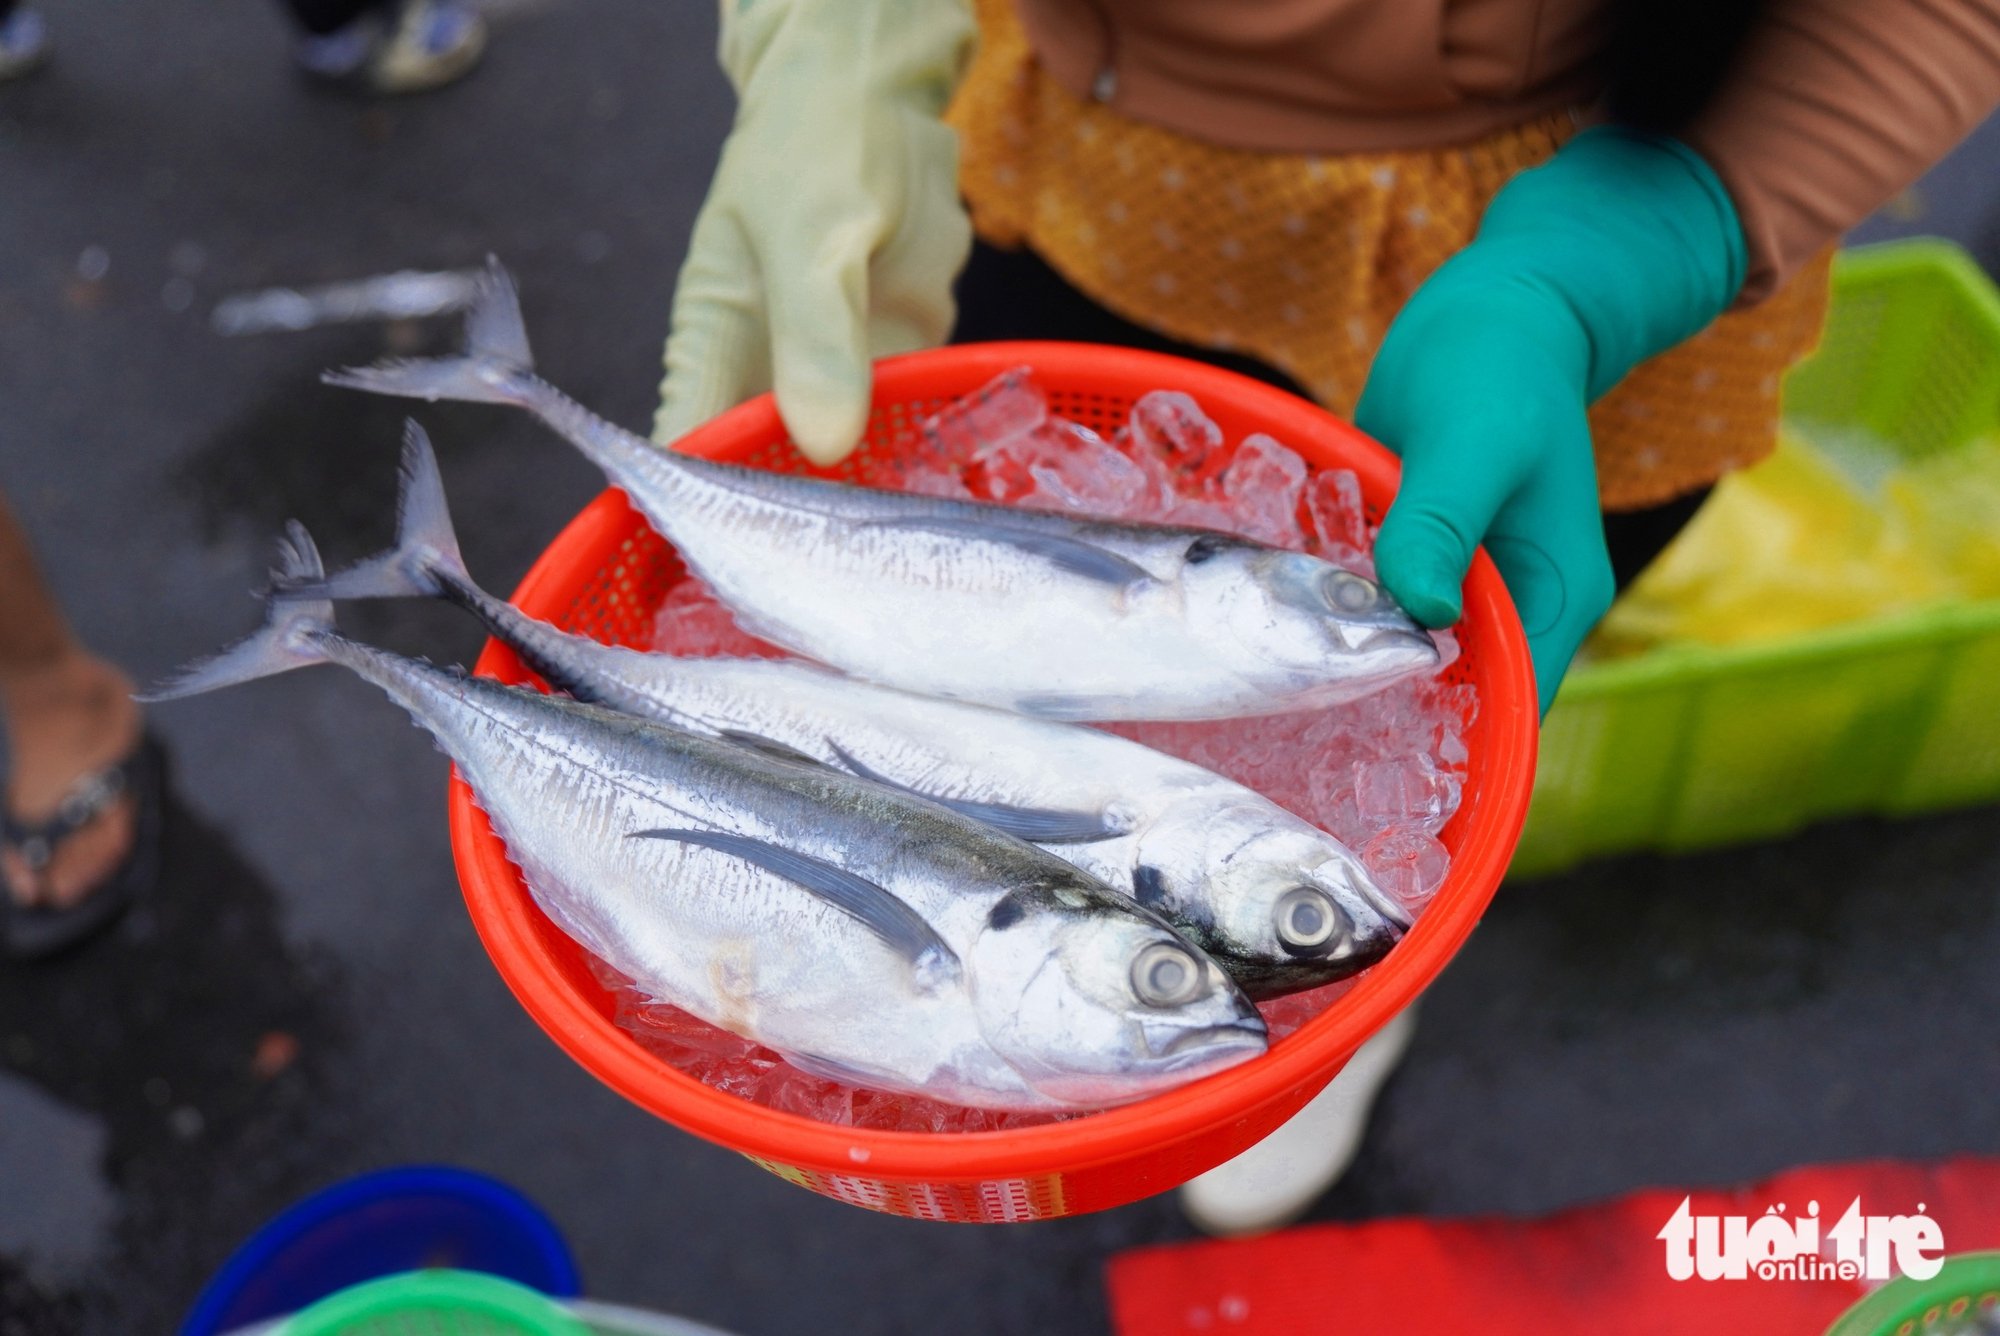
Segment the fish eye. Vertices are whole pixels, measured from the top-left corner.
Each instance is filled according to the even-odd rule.
[[[1169,1007],[1181,1005],[1193,1000],[1202,991],[1203,973],[1199,962],[1187,948],[1165,942],[1154,942],[1140,952],[1132,967],[1132,984],[1140,1000],[1148,1006]]]
[[[1329,606],[1337,611],[1352,614],[1366,613],[1374,609],[1379,599],[1379,590],[1373,582],[1348,571],[1337,570],[1326,575],[1322,581],[1322,594]]]
[[[1330,897],[1313,887],[1301,886],[1287,891],[1278,901],[1274,911],[1275,925],[1281,942],[1288,950],[1305,951],[1325,946],[1345,925],[1345,917]]]

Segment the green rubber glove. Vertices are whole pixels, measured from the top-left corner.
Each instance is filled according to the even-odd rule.
[[[869,400],[871,358],[943,343],[954,319],[951,285],[970,251],[971,227],[957,193],[957,136],[940,118],[969,55],[976,30],[965,0],[721,0],[721,61],[739,95],[738,112],[695,227],[676,291],[655,439],[666,443],[753,394],[772,388],[788,431],[808,457],[825,464],[851,452],[864,429]]]
[[[1375,553],[1381,580],[1418,621],[1437,628],[1458,620],[1463,582],[1475,545],[1484,542],[1516,603],[1529,639],[1544,714],[1575,652],[1610,604],[1615,587],[1605,546],[1586,409],[1639,362],[1701,331],[1732,302],[1744,279],[1746,246],[1736,211],[1718,176],[1693,150],[1671,139],[1600,127],[1580,134],[1544,165],[1515,177],[1491,202],[1474,241],[1429,277],[1389,327],[1357,409],[1356,424],[1403,458],[1402,488],[1379,533]]]

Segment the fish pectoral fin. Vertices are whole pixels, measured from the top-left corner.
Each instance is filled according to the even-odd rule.
[[[831,768],[825,761],[788,744],[751,731],[731,728],[718,729],[718,736],[724,740],[776,758],[804,763],[825,769]]]
[[[1043,532],[975,518],[946,516],[925,516],[872,521],[876,526],[926,530],[951,536],[1006,545],[1045,559],[1061,569],[1100,582],[1120,587],[1154,578],[1142,565],[1079,538]]]
[[[1035,843],[1093,843],[1116,837],[1125,833],[1110,824],[1102,813],[1080,810],[1028,807],[947,797],[895,781],[864,764],[830,738],[828,744],[846,768],[858,777],[921,797],[1016,837]]]
[[[961,963],[955,952],[919,913],[884,887],[826,861],[758,838],[729,832],[673,828],[661,828],[632,832],[630,838],[662,839],[709,849],[743,860],[808,891],[849,916],[925,975],[941,969],[956,977]]]
[[[1107,702],[1102,698],[1063,692],[1024,693],[1014,699],[1013,706],[1016,712],[1042,718],[1082,721],[1102,717]]]
[[[1089,811],[1007,806],[1003,804],[953,800],[938,800],[960,813],[1030,842],[1041,844],[1072,844],[1093,843],[1120,837],[1124,832],[1110,825],[1102,814]]]

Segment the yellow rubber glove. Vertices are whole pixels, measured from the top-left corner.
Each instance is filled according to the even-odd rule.
[[[970,54],[975,28],[965,0],[722,0],[721,62],[739,95],[738,113],[696,224],[677,286],[655,439],[665,444],[738,402],[771,388],[792,439],[815,462],[832,462],[852,451],[866,425],[871,358],[941,344],[953,323],[952,283],[969,253],[972,229],[957,193],[958,141],[940,117]]]

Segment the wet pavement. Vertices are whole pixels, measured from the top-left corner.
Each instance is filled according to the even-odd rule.
[[[0,1334],[167,1331],[209,1273],[261,1220],[303,1192],[368,1167],[444,1159],[516,1182],[562,1222],[594,1293],[762,1336],[805,1331],[1094,1333],[1106,1329],[1099,1268],[1116,1249],[1188,1235],[1169,1200],[1059,1223],[998,1230],[903,1223],[814,1198],[625,1104],[565,1059],[514,1004],[479,948],[457,896],[443,819],[445,763],[396,711],[344,674],[314,671],[154,711],[176,766],[164,885],[110,940],[61,965],[0,971]],[[318,370],[450,338],[449,320],[225,340],[204,323],[218,298],[245,289],[471,264],[496,251],[518,272],[544,370],[596,408],[637,427],[650,416],[673,273],[729,110],[706,7],[611,0],[508,4],[488,70],[452,94],[383,108],[310,95],[288,75],[277,14],[259,6],[49,4],[64,49],[47,79],[0,91],[0,474],[85,639],[148,679],[247,630],[272,533],[296,514],[338,562],[382,545],[389,527],[400,406],[318,387]],[[1354,1170],[1316,1214],[1538,1212],[1648,1183],[1722,1184],[1815,1160],[1999,1151],[2000,822],[1987,810],[1908,821],[1841,823],[1774,845],[1681,859],[1628,858],[1504,892],[1470,947],[1429,995],[1420,1032]],[[503,410],[424,409],[437,441],[472,570],[505,589],[600,484],[586,464]],[[1873,232],[1942,229],[2000,261],[2000,135],[1991,128]],[[377,604],[343,614],[360,636],[442,659],[469,658],[479,641],[452,610]]]

